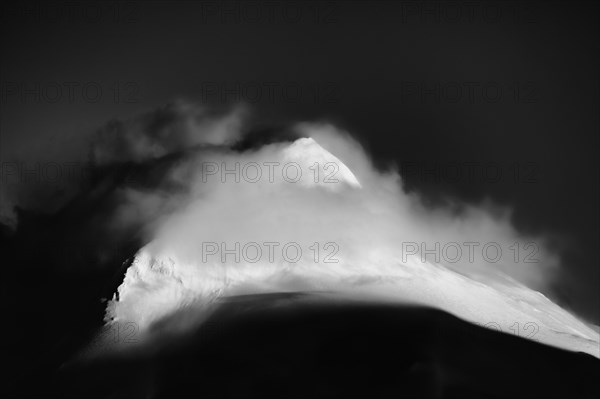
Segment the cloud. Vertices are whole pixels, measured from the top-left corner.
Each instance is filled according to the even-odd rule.
[[[378,170],[362,146],[347,132],[325,122],[292,123],[284,132],[283,141],[253,137],[248,119],[249,111],[241,107],[224,112],[213,112],[196,104],[180,101],[127,120],[110,122],[89,139],[92,173],[100,175],[113,166],[133,179],[118,180],[106,173],[110,211],[103,227],[109,231],[122,232],[140,228],[148,245],[138,255],[150,269],[159,271],[161,277],[133,265],[120,291],[120,301],[112,304],[108,313],[117,316],[146,309],[152,314],[142,316],[153,318],[177,306],[244,285],[270,285],[272,289],[298,288],[327,289],[333,284],[360,285],[361,281],[419,273],[419,268],[407,272],[406,265],[439,264],[478,281],[494,284],[514,284],[513,280],[550,295],[560,266],[560,256],[551,250],[546,237],[525,237],[510,223],[511,208],[497,206],[489,200],[476,206],[450,199],[445,206],[427,207],[419,194],[406,192],[397,169]],[[253,262],[235,261],[219,252],[210,255],[210,261],[204,261],[208,243],[225,244],[226,249],[258,242],[265,257],[269,249],[263,243],[278,243],[276,259]],[[9,194],[9,199],[28,209],[39,209],[52,194],[48,192],[32,202]],[[296,243],[303,252],[298,261],[290,262],[280,251],[287,243]],[[75,194],[91,200],[98,189],[76,184]],[[2,209],[2,216],[15,222],[9,206]],[[127,303],[127,283],[133,290],[135,299]],[[312,138],[291,143],[290,138]]]
[[[182,188],[175,196],[170,190],[129,193],[126,209],[144,208],[153,203],[152,226],[147,230],[149,245],[141,249],[119,290],[119,299],[112,302],[108,310],[109,318],[133,321],[145,327],[176,310],[205,303],[217,296],[235,293],[286,290],[324,290],[357,287],[366,281],[407,278],[434,270],[417,266],[439,264],[491,287],[495,285],[526,286],[548,293],[559,269],[559,256],[550,250],[544,237],[525,237],[511,225],[511,208],[497,206],[489,200],[476,206],[450,201],[448,206],[428,207],[417,193],[406,193],[397,170],[380,171],[375,168],[368,155],[352,136],[329,123],[303,123],[291,126],[297,137],[310,137],[312,141],[272,143],[238,152],[226,146],[196,149],[179,158],[163,179],[162,186]],[[291,163],[299,165],[303,180],[296,181],[296,167],[286,170]],[[329,184],[323,181],[329,171],[338,181]],[[282,250],[291,243],[291,256]],[[121,218],[127,218],[131,211],[123,211]],[[327,168],[328,161],[338,164]],[[299,247],[301,256],[294,259]],[[259,179],[256,168],[262,169]]]
[[[205,108],[183,101],[178,101],[128,121],[115,120],[99,131],[93,141],[92,148],[93,160],[99,164],[109,164],[117,162],[140,162],[158,158],[199,145],[230,145],[237,141],[240,137],[242,129],[241,123],[245,110],[241,106],[224,115],[215,115]]]
[[[56,136],[49,141],[31,142],[27,149],[5,156],[1,163],[0,192],[0,222],[14,231],[18,225],[18,208],[29,212],[51,214],[64,207],[73,199],[92,189],[97,177],[108,180],[106,170],[111,167],[124,170],[127,164],[150,164],[155,160],[200,146],[228,146],[238,141],[243,130],[241,124],[247,110],[242,106],[226,110],[214,110],[181,100],[177,100],[158,109],[143,113],[127,120],[114,119],[96,131],[89,134],[81,134],[77,138]],[[136,203],[128,197],[135,196],[135,188],[121,187],[115,194],[117,203]],[[149,216],[153,204],[157,205],[163,201],[149,201],[142,204],[140,217],[135,217],[134,212],[130,215],[130,222],[138,222]],[[162,187],[153,187],[157,192]],[[118,212],[124,211],[120,206]],[[125,221],[126,217],[118,217]]]

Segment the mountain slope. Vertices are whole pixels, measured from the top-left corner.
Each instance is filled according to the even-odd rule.
[[[164,239],[156,239],[138,252],[121,285],[107,309],[107,319],[111,323],[135,323],[143,336],[164,318],[185,309],[193,309],[177,320],[172,319],[173,329],[183,328],[205,319],[220,298],[243,294],[294,292],[317,292],[324,297],[368,301],[382,301],[439,308],[468,321],[565,349],[584,352],[600,357],[598,333],[540,293],[510,279],[478,279],[477,275],[457,272],[442,264],[405,258],[399,248],[390,249],[375,241],[360,258],[341,255],[331,261],[311,258],[317,254],[307,251],[319,235],[320,224],[301,197],[310,189],[324,190],[320,195],[332,200],[332,206],[363,187],[352,171],[337,158],[309,137],[276,149],[275,156],[268,159],[282,165],[293,162],[305,172],[314,171],[313,166],[334,163],[338,172],[335,184],[312,178],[317,175],[302,175],[303,180],[290,182],[284,178],[273,182],[262,180],[253,184],[248,209],[244,208],[244,183],[211,186],[217,193],[225,188],[227,193],[240,193],[240,197],[219,199],[217,207],[203,197],[198,206],[201,210],[185,210]],[[280,257],[268,260],[265,255],[257,261],[249,261],[243,257],[220,256],[218,244],[230,235],[236,237],[237,231],[223,230],[219,236],[218,219],[204,227],[194,224],[191,230],[178,228],[185,225],[179,220],[205,220],[208,213],[234,212],[236,230],[253,232],[250,236],[258,243],[264,243],[268,237],[278,237],[282,246],[288,241],[276,234],[282,224],[291,226],[293,243],[305,251],[296,263]],[[255,215],[269,215],[271,208],[289,200],[289,194],[301,198],[292,212],[283,213],[288,221],[275,220],[271,226]],[[308,225],[308,240],[300,241],[292,230]],[[269,204],[260,204],[262,189],[269,190]],[[212,257],[206,255],[206,238],[212,247]],[[276,184],[279,192],[272,192],[270,184]],[[233,240],[225,246],[231,251]],[[342,240],[328,243],[338,245]]]

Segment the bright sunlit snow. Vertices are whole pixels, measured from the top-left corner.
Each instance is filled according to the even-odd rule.
[[[240,162],[239,170],[251,162],[254,168],[270,162],[272,179],[252,173],[251,181],[221,175],[212,168],[209,175],[199,172],[199,159],[182,166],[173,176],[187,175],[193,192],[179,211],[162,221],[152,241],[138,252],[115,296],[107,308],[107,323],[137,322],[142,337],[147,336],[156,322],[180,312],[181,316],[171,318],[168,329],[179,330],[201,321],[219,298],[238,294],[307,291],[318,297],[384,301],[432,306],[449,312],[463,319],[507,332],[516,322],[521,336],[566,349],[587,352],[599,358],[599,335],[539,292],[526,286],[536,285],[535,272],[519,269],[531,267],[505,259],[487,266],[482,259],[446,264],[403,253],[408,248],[400,243],[429,240],[428,249],[437,241],[485,240],[489,236],[502,244],[521,239],[506,219],[495,217],[483,207],[469,209],[459,217],[437,210],[424,209],[416,196],[404,193],[397,175],[376,173],[356,144],[328,126],[300,126],[300,130],[311,131],[328,143],[328,152],[312,138],[299,139],[291,144],[271,144],[253,152],[222,155],[223,162]],[[541,260],[551,266],[556,259],[548,254]],[[202,159],[213,159],[214,154],[204,154]],[[333,155],[337,147],[342,161]],[[357,167],[354,172],[344,162]]]

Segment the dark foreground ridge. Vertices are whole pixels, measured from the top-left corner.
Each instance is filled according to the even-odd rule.
[[[407,397],[476,397],[487,398],[520,397],[597,397],[600,393],[597,378],[600,373],[600,361],[587,354],[568,352],[511,335],[472,325],[444,312],[435,309],[371,304],[305,302],[302,295],[287,295],[248,296],[229,301],[195,332],[150,354],[146,351],[63,368],[53,383],[53,396],[46,390],[46,397],[87,398],[145,397],[168,398],[302,398],[325,397],[339,398],[360,397],[368,398]]]

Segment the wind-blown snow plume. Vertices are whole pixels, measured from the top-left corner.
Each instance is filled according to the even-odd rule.
[[[179,102],[127,121],[112,121],[91,139],[91,164],[93,168],[134,167],[140,179],[109,188],[111,209],[107,228],[119,238],[140,227],[147,245],[140,249],[106,310],[106,323],[134,323],[142,337],[155,331],[180,330],[201,321],[222,297],[245,293],[308,291],[321,295],[359,299],[370,298],[437,307],[474,322],[505,325],[534,323],[541,330],[536,337],[550,344],[597,354],[598,334],[536,291],[549,294],[560,267],[560,256],[551,250],[544,237],[525,237],[511,225],[509,208],[499,207],[488,201],[476,206],[453,201],[450,206],[428,207],[417,193],[406,193],[397,170],[377,170],[357,140],[328,122],[291,124],[284,137],[271,137],[257,146],[245,120],[248,114],[243,107],[226,113],[214,113],[193,104]]]
[[[176,319],[183,325],[199,320],[204,311],[220,297],[243,293],[298,291],[328,292],[351,297],[368,297],[435,306],[475,322],[534,322],[553,332],[566,330],[577,337],[577,344],[565,345],[594,353],[597,334],[532,288],[547,293],[559,266],[559,256],[549,250],[543,238],[524,237],[510,224],[510,210],[495,206],[489,202],[476,206],[457,203],[452,209],[426,207],[417,194],[404,192],[399,174],[393,170],[383,172],[376,170],[358,142],[348,134],[327,123],[298,123],[291,128],[299,138],[294,142],[273,143],[242,151],[225,145],[196,148],[182,155],[161,181],[162,191],[126,190],[124,203],[117,213],[117,224],[129,217],[133,209],[150,208],[142,217],[151,220],[147,245],[140,250],[107,310],[107,322],[135,322],[144,334],[162,319],[187,309],[185,318]],[[170,148],[156,145],[161,136],[152,135],[142,146],[131,142],[134,159],[166,156]],[[193,132],[208,137],[221,136],[226,124],[229,137],[242,137],[240,122],[232,125],[230,116]],[[546,342],[565,347],[555,335],[540,334]],[[527,247],[537,250],[528,259],[536,263],[524,262]],[[192,144],[202,143],[203,139],[193,137],[186,142]],[[143,135],[143,131],[135,130],[134,137]]]

